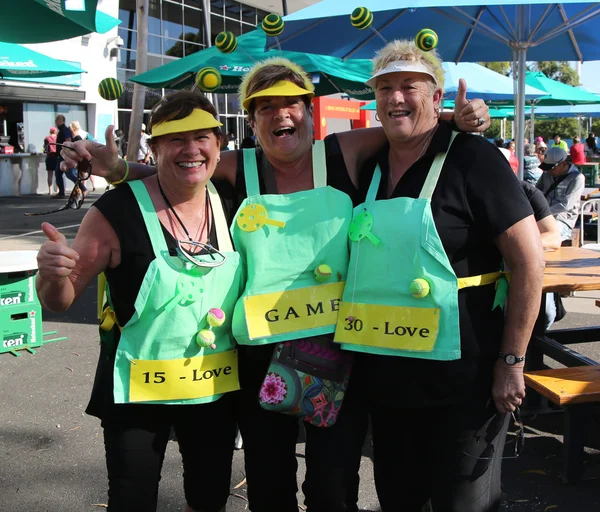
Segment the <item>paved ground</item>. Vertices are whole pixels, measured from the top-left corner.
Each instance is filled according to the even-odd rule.
[[[67,336],[68,340],[46,345],[38,349],[35,355],[24,352],[20,357],[0,353],[0,512],[80,512],[102,510],[106,502],[106,481],[102,435],[98,420],[84,414],[93,378],[98,351],[97,340],[95,289],[89,289],[81,301],[65,314],[44,313],[44,331],[57,331],[58,336]],[[574,485],[561,484],[562,415],[558,413],[526,419],[527,439],[521,458],[505,460],[504,471],[505,512],[594,512],[600,510],[600,415],[589,415],[586,455],[587,480]],[[43,217],[23,217],[23,212],[41,211],[58,203],[42,196],[18,198],[0,198],[0,251],[38,248],[43,239],[37,231]],[[181,464],[175,443],[169,443],[161,484],[159,511],[166,512],[183,511],[183,495],[181,487]],[[580,326],[600,324],[592,293],[565,300],[569,314],[558,327]],[[373,483],[368,443],[363,460],[360,505],[364,511],[379,511]],[[229,512],[246,511],[245,485],[235,488],[243,479],[243,451],[237,451],[235,455]],[[84,213],[93,200],[88,200],[82,210],[59,213],[47,218],[72,239]],[[590,357],[600,361],[600,342],[573,347]],[[304,471],[302,439],[297,446],[300,482]]]

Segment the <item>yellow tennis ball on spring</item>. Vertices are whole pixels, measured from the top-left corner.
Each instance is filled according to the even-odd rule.
[[[196,75],[195,81],[197,87],[201,90],[206,92],[210,92],[214,91],[220,87],[222,80],[221,74],[219,72],[216,68],[207,67],[200,70]]]
[[[223,53],[227,54],[233,52],[237,47],[238,42],[236,36],[230,31],[223,31],[218,34],[215,40],[215,46]]]
[[[263,30],[267,35],[272,37],[280,35],[284,29],[284,23],[283,19],[279,15],[275,13],[271,13],[266,16],[261,22],[261,26]]]
[[[99,83],[98,88],[98,92],[101,97],[106,100],[111,101],[118,99],[123,93],[123,88],[122,84],[118,79],[114,78],[105,78]]]
[[[223,310],[219,308],[211,308],[207,314],[207,318],[208,324],[212,327],[217,327],[221,326],[225,322],[226,316]]]
[[[360,30],[363,30],[371,26],[373,22],[373,14],[368,8],[364,7],[357,7],[351,14],[350,19],[352,26]]]
[[[423,298],[430,293],[430,285],[426,280],[421,278],[417,278],[411,282],[410,287],[410,292],[414,297],[419,298]]]
[[[314,272],[314,276],[317,281],[322,282],[326,282],[331,278],[332,274],[332,270],[330,266],[326,264],[320,264],[315,268]]]
[[[216,336],[211,330],[205,329],[198,332],[195,339],[195,340],[199,347],[206,348],[210,347],[214,348]]]
[[[437,46],[438,42],[438,36],[436,32],[430,29],[423,29],[419,31],[415,37],[415,43],[417,47],[423,51],[431,51]]]

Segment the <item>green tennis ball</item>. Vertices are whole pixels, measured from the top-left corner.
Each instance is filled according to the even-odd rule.
[[[332,270],[330,266],[325,264],[321,264],[316,267],[314,271],[314,275],[315,279],[319,282],[326,282],[331,278],[332,274]]]
[[[410,287],[410,292],[414,297],[419,298],[423,298],[429,294],[430,290],[430,285],[426,280],[421,278],[417,278],[411,282]]]
[[[222,82],[222,78],[220,72],[215,68],[207,67],[201,69],[196,75],[195,82],[197,87],[201,90],[206,92],[210,92],[214,91],[219,88]]]
[[[363,30],[371,26],[373,19],[373,14],[368,8],[364,7],[358,7],[352,11],[350,18],[352,26],[360,30]]]
[[[122,84],[118,79],[112,78],[105,78],[99,83],[98,88],[99,95],[104,99],[109,101],[116,100],[121,96],[123,92],[123,88]]]
[[[223,53],[227,54],[233,52],[237,47],[238,42],[236,36],[230,31],[225,31],[218,34],[215,40],[215,46]]]
[[[269,36],[277,36],[283,32],[284,28],[284,22],[282,18],[278,14],[272,13],[266,16],[262,21],[261,26],[264,32]]]
[[[206,348],[210,347],[214,349],[215,347],[215,334],[210,330],[205,329],[198,332],[195,339],[196,343],[202,348]]]
[[[437,46],[438,42],[438,36],[436,32],[430,29],[423,29],[419,31],[415,37],[415,43],[417,47],[423,51],[429,51],[433,49]]]

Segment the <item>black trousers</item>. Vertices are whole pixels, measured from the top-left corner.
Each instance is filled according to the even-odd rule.
[[[249,509],[253,512],[297,512],[297,474],[296,447],[299,431],[299,419],[289,415],[264,410],[258,403],[258,392],[267,370],[273,345],[266,347],[240,347],[240,379],[242,390],[239,394],[238,422],[244,445],[246,475],[248,486]],[[319,428],[305,423],[306,435],[305,459],[307,471],[303,486],[307,512],[357,512],[360,454],[347,449],[351,445],[360,443],[353,441],[356,437],[365,440],[368,418],[365,412],[353,398],[352,379],[336,424],[331,427]]]
[[[102,421],[105,445],[109,484],[108,511],[113,512],[155,512],[157,508],[158,487],[166,447],[172,427],[176,435],[183,461],[184,492],[188,505],[198,512],[218,512],[226,506],[230,490],[231,470],[236,429],[235,422],[235,393],[228,393],[215,402],[197,405],[116,405],[109,407]]]
[[[381,405],[370,405],[373,441],[375,482],[382,512],[419,512],[430,499],[434,512],[493,512],[499,509],[501,493],[501,468],[503,451],[510,415],[497,413],[493,404],[480,400],[458,405],[417,409],[405,409]]]

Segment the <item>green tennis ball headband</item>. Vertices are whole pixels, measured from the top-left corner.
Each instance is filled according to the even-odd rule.
[[[436,85],[438,85],[438,83],[434,73],[422,63],[413,61],[394,61],[389,63],[383,68],[376,72],[366,83],[366,84],[375,90],[376,80],[377,78],[386,74],[402,72],[414,72],[426,74],[431,77]]]
[[[278,14],[272,13],[266,16],[261,23],[261,27],[266,34],[273,37],[280,35],[284,29],[284,22]]]
[[[430,29],[423,29],[419,31],[415,37],[415,43],[417,47],[423,51],[430,51],[436,47],[438,43],[438,36],[436,32]]]
[[[206,92],[210,92],[214,91],[219,88],[222,82],[222,78],[220,72],[215,68],[207,67],[202,69],[196,74],[195,81],[197,87],[201,90]]]
[[[105,78],[99,83],[98,88],[98,92],[101,97],[106,100],[110,101],[118,99],[122,95],[123,91],[123,87],[121,83],[118,79],[114,78]]]
[[[215,45],[220,52],[227,54],[233,52],[237,48],[238,42],[236,37],[230,30],[225,32],[220,32],[217,36],[215,40]]]

